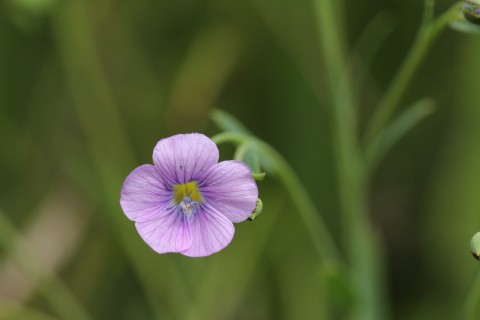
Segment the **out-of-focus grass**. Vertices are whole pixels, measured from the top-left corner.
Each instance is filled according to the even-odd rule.
[[[176,255],[157,255],[142,242],[118,205],[119,193],[124,177],[138,165],[151,162],[151,153],[157,140],[172,133],[198,131],[215,134],[216,130],[207,120],[211,107],[225,108],[241,119],[251,131],[280,150],[295,169],[338,241],[341,237],[338,231],[338,207],[330,131],[329,97],[310,2],[264,1],[227,2],[216,0],[174,2],[136,1],[48,1],[42,3],[9,0],[0,5],[0,207],[20,232],[25,233],[46,199],[64,189],[75,196],[70,213],[87,222],[81,238],[53,271],[95,319],[322,319],[326,317],[324,288],[311,242],[292,204],[272,176],[259,184],[265,212],[253,222],[237,225],[235,240],[225,251],[206,259],[191,259]],[[460,311],[476,267],[468,252],[469,237],[480,228],[478,186],[479,176],[477,71],[479,50],[477,38],[449,32],[435,46],[404,100],[408,105],[427,95],[437,101],[436,114],[406,136],[388,155],[373,183],[372,218],[386,244],[389,299],[395,319],[453,318]],[[381,11],[391,12],[398,26],[380,47],[370,71],[357,76],[365,81],[358,95],[360,119],[366,119],[380,91],[384,89],[412,40],[422,7],[417,1],[382,2],[370,0],[360,3],[346,2],[348,42],[355,43],[361,31]],[[58,316],[38,289],[22,302],[0,304],[0,316],[20,306],[19,313],[10,313],[12,319],[40,319]],[[374,34],[362,40],[362,48],[379,45]],[[9,255],[2,251],[0,278]],[[366,51],[352,52],[352,57],[361,60]],[[52,231],[61,227],[60,223],[51,223]],[[447,1],[437,1],[440,7],[447,7]],[[61,237],[50,245],[61,246]]]

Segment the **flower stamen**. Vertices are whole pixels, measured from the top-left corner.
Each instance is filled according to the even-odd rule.
[[[199,191],[198,186],[196,181],[192,181],[185,184],[174,185],[174,203],[181,208],[182,212],[186,215],[190,215],[195,212],[196,207],[203,201],[203,197],[201,195]]]

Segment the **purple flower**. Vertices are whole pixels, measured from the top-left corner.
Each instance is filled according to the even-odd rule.
[[[233,224],[246,220],[255,208],[258,195],[258,190],[249,168],[241,161],[225,161],[218,163],[219,153],[216,143],[200,133],[175,135],[158,141],[153,153],[153,165],[146,164],[138,167],[128,175],[122,187],[120,203],[124,212],[129,219],[134,221],[139,234],[152,249],[159,253],[175,252],[192,257],[208,256],[225,248],[231,241],[235,232]]]

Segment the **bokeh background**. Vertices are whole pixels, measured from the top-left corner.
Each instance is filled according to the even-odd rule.
[[[2,248],[0,259],[0,319],[55,319],[59,316],[45,297],[51,283],[62,284],[95,319],[326,319],[325,296],[319,276],[317,259],[304,225],[285,191],[273,176],[258,184],[265,208],[258,220],[237,225],[233,243],[220,253],[204,259],[191,259],[178,255],[158,255],[140,240],[132,223],[122,214],[119,204],[120,187],[127,174],[140,164],[151,163],[152,149],[160,138],[182,132],[201,132],[211,135],[219,131],[208,118],[213,107],[226,110],[241,120],[251,131],[277,148],[295,169],[335,237],[339,238],[338,204],[332,151],[330,104],[312,1],[260,0],[236,1],[208,0],[159,1],[91,0],[5,0],[0,3],[0,212],[14,228],[0,232]],[[406,105],[426,96],[436,100],[436,112],[408,134],[387,156],[376,173],[371,188],[371,220],[384,239],[387,298],[391,319],[456,319],[459,315],[478,266],[469,254],[468,241],[480,227],[480,115],[478,75],[480,68],[480,38],[447,30],[435,44],[402,101]],[[360,88],[360,122],[362,130],[376,102],[398,68],[414,38],[422,15],[422,1],[406,0],[344,1],[343,22],[347,36],[353,70],[369,70]],[[453,1],[437,1],[437,13],[447,9]],[[232,158],[232,148],[221,147],[222,158]]]

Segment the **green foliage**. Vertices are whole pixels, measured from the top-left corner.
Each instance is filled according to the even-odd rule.
[[[417,1],[378,1],[346,2],[260,0],[240,1],[99,1],[7,0],[0,4],[0,204],[3,226],[0,262],[0,319],[71,319],[69,311],[79,318],[110,319],[327,319],[329,315],[343,316],[363,298],[353,288],[370,280],[348,270],[352,261],[386,281],[372,284],[386,288],[382,305],[396,319],[457,318],[478,265],[468,253],[469,237],[480,229],[480,174],[478,80],[480,46],[478,38],[448,31],[433,44],[444,25],[478,35],[478,27],[461,17],[461,3],[443,15],[434,15],[452,4],[448,1],[428,2],[422,32],[415,39],[429,42],[415,51],[405,74],[395,77],[419,28],[422,7]],[[158,140],[173,133],[199,131],[212,135],[219,132],[208,120],[210,113],[221,131],[238,134],[239,148],[230,156],[246,161],[258,179],[264,207],[261,219],[238,225],[233,243],[224,251],[206,259],[187,259],[178,255],[157,255],[144,244],[118,206],[119,192],[125,176],[138,165],[151,162],[151,151]],[[372,228],[353,236],[343,228],[347,222],[355,233],[362,228],[341,211],[360,205],[370,209],[365,214]],[[370,119],[382,102],[388,109],[369,134]],[[477,317],[476,285],[465,310],[473,320]],[[348,184],[367,172],[371,174],[368,186]],[[355,119],[358,125],[346,133],[341,125]],[[366,205],[348,191],[365,191]],[[352,153],[356,161],[363,158],[368,167],[352,166]],[[260,137],[242,145],[242,134]],[[436,103],[436,113],[422,121],[431,112],[432,99]],[[340,165],[347,174],[337,181]],[[357,242],[357,250],[351,250],[357,236],[366,243]],[[379,245],[368,252],[360,248],[373,244]],[[217,109],[219,105],[242,122]],[[341,148],[359,147],[350,154]],[[20,250],[22,242],[33,249]],[[371,257],[386,257],[373,263]],[[8,264],[18,269],[13,275]]]

